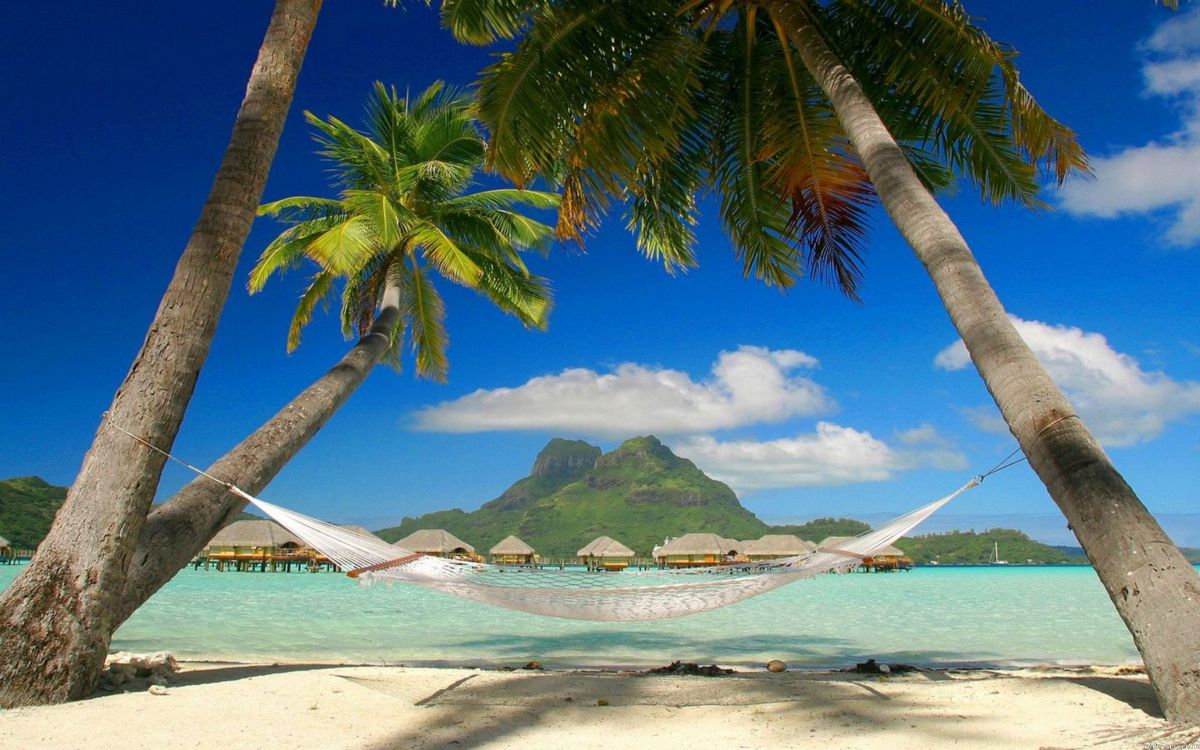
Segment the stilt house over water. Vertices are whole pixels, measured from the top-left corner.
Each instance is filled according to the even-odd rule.
[[[536,553],[532,547],[514,535],[509,535],[490,549],[493,563],[505,565],[531,565],[535,561]]]
[[[241,520],[228,525],[219,531],[208,544],[207,556],[211,559],[240,556],[273,556],[297,553],[306,546],[304,542],[277,523],[269,520]]]
[[[686,567],[718,564],[742,557],[741,548],[743,543],[723,537],[714,533],[689,533],[670,541],[658,550],[656,562],[669,567]]]
[[[744,541],[742,552],[750,561],[767,560],[799,556],[813,551],[817,548],[814,543],[801,539],[794,535],[765,535],[757,540]]]
[[[623,570],[631,565],[635,554],[633,550],[620,542],[607,536],[600,536],[581,549],[577,551],[577,556],[585,566],[593,570]]]
[[[475,553],[475,548],[443,529],[433,529],[429,530],[419,530],[395,542],[394,545],[413,552],[446,558],[467,559],[477,561],[483,559]]]

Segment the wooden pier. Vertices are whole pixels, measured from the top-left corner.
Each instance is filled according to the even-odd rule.
[[[11,549],[6,547],[0,554],[0,565],[5,565],[20,564],[28,562],[32,557],[34,551],[27,549]]]
[[[208,570],[213,568],[217,571],[289,573],[294,571],[315,573],[320,572],[341,572],[341,568],[327,557],[316,553],[302,553],[284,554],[214,554],[197,556],[191,563],[194,570],[202,568]]]

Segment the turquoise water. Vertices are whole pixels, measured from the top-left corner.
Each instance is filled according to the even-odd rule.
[[[116,632],[113,648],[134,651],[169,650],[187,659],[395,664],[518,665],[534,658],[549,667],[661,665],[676,660],[754,667],[777,657],[796,667],[841,666],[867,657],[924,664],[1125,663],[1139,658],[1131,639],[1090,567],[1012,567],[1008,568],[921,568],[910,573],[833,575],[802,581],[720,610],[672,620],[631,623],[577,622],[511,612],[407,585],[362,587],[339,574],[266,574],[184,570]],[[16,575],[20,566],[0,566],[0,589]]]

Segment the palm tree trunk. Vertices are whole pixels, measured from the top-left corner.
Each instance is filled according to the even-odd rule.
[[[108,647],[116,596],[122,589],[129,561],[159,481],[164,458],[102,424],[50,532],[31,563],[0,598],[0,707],[57,702],[84,697],[94,690]],[[238,256],[252,224],[292,98],[298,75],[322,0],[277,0],[225,153],[210,193],[132,367],[116,393],[108,412],[114,422],[162,447],[171,446],[213,338],[217,321],[229,291]]]
[[[1132,635],[1166,716],[1175,721],[1200,721],[1200,577],[1137,497],[1014,328],[958,229],[921,183],[859,85],[831,51],[799,3],[789,0],[770,0],[763,4],[784,27],[810,73],[830,98],[842,124],[863,162],[889,215],[926,268],[978,370],[1025,455],[1066,518]]]
[[[399,317],[398,290],[388,289],[382,308],[371,329],[334,367],[305,389],[263,425],[205,471],[252,494],[259,493],[308,442],[366,379],[388,349],[389,337]],[[113,605],[113,631],[180,570],[245,506],[246,502],[209,478],[198,477],[150,514],[142,530],[124,586]]]

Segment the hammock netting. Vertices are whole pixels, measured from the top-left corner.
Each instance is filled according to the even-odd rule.
[[[297,513],[231,488],[235,492],[362,583],[403,582],[518,611],[568,619],[600,621],[628,621],[670,618],[693,614],[732,604],[802,579],[833,571],[848,571],[902,537],[952,499],[979,483],[978,477],[947,496],[901,516],[873,530],[830,547],[792,557],[753,562],[666,570],[598,572],[484,564],[419,554],[384,541]]]

